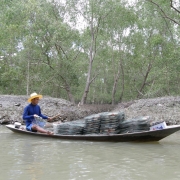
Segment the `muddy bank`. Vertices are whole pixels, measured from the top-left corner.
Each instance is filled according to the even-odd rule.
[[[174,97],[170,96],[172,97],[164,97],[149,99],[145,99],[137,100],[130,102],[118,104],[115,110],[121,110],[125,112],[126,116],[126,118],[132,118],[140,116],[150,116],[150,118],[151,120],[156,122],[159,121],[164,121],[168,124],[171,125],[180,124],[180,96]]]
[[[101,112],[111,111],[117,106],[107,105],[85,105],[81,106],[75,105],[70,102],[63,99],[48,97],[45,96],[40,100],[39,105],[41,106],[42,114],[52,117],[58,114],[60,114],[60,116],[54,120],[56,121],[60,121],[58,120],[64,121],[68,121],[77,120],[89,115],[94,114]],[[0,95],[0,124],[6,124],[13,123],[17,121],[23,123],[22,118],[22,114],[25,106],[28,105],[27,98],[28,100],[28,96],[22,96],[4,95]]]
[[[94,114],[101,112],[122,111],[125,113],[127,119],[142,116],[150,116],[151,121],[160,121],[164,120],[168,124],[180,124],[180,96],[176,97],[163,97],[159,98],[147,99],[136,100],[128,102],[124,102],[114,106],[106,104],[102,105],[85,105],[81,106],[75,105],[63,99],[48,97],[44,97],[39,103],[42,109],[42,113],[48,116],[53,116],[58,114],[62,115],[54,120],[57,121],[70,121],[80,119],[89,115]],[[0,95],[0,124],[5,124],[12,123],[17,121],[22,123],[22,115],[24,107],[29,103],[27,102],[28,96],[20,96],[4,95]]]

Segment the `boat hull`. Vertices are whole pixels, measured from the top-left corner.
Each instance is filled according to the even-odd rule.
[[[132,142],[134,141],[141,142],[158,141],[180,130],[180,125],[169,126],[168,128],[160,130],[148,131],[138,132],[134,133],[118,134],[100,135],[102,134],[92,135],[50,135],[39,133],[32,132],[15,128],[14,125],[6,125],[7,128],[14,132],[24,134],[35,136],[45,137],[52,138],[62,139],[71,140],[75,140],[94,141],[98,141],[117,142]]]

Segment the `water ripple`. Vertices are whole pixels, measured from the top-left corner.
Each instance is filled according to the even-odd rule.
[[[140,180],[144,179],[149,180],[155,179],[172,180],[180,179],[179,163],[180,159],[179,151],[180,147],[180,132],[176,133],[165,139],[159,142],[141,143],[119,143],[97,142],[77,141],[73,141],[49,139],[30,137],[12,133],[4,127],[0,126],[1,141],[0,152],[1,164],[0,173],[2,179],[24,180],[25,179],[45,180],[54,179],[81,180],[87,179],[90,180],[100,180],[102,179],[107,180],[111,179],[116,180]]]

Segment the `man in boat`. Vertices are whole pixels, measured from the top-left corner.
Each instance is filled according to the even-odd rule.
[[[46,120],[51,121],[53,118],[48,117],[44,115],[41,113],[41,109],[39,105],[38,104],[40,98],[41,100],[42,96],[43,95],[38,94],[34,92],[35,93],[32,93],[28,99],[28,102],[31,103],[24,108],[23,117],[24,122],[25,120],[26,126],[26,130],[34,132],[38,132],[43,133],[50,135],[53,134],[53,133],[44,129],[38,125],[33,122],[37,122],[34,120],[38,117],[41,117],[43,119],[48,119]]]

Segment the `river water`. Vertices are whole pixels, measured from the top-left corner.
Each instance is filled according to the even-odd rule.
[[[125,143],[103,142],[71,141],[23,135],[14,133],[9,130],[4,126],[0,126],[0,180],[80,180],[157,180],[161,179],[166,180],[180,180],[180,131],[158,142],[140,143]]]

